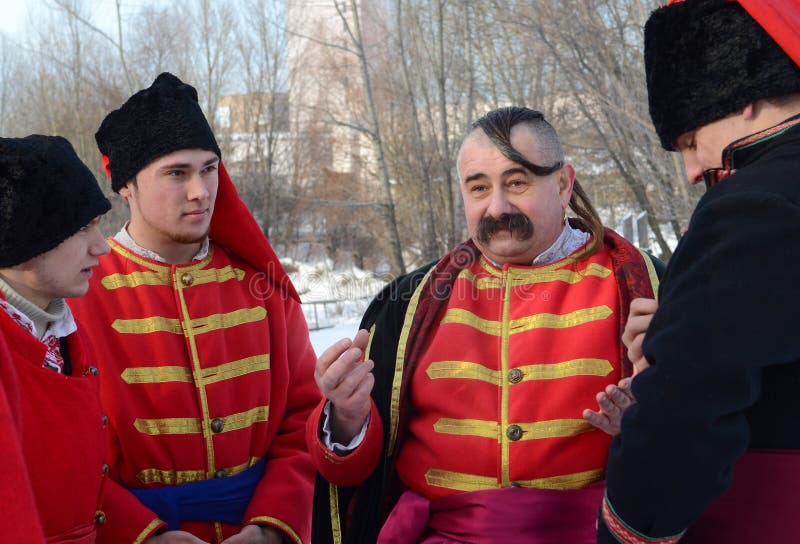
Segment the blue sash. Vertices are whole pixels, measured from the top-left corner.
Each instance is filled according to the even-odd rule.
[[[263,458],[253,466],[234,476],[219,478],[157,488],[129,489],[143,504],[155,512],[161,520],[167,522],[169,530],[178,530],[182,520],[223,522],[238,525],[242,523],[244,513],[263,474],[267,458]]]

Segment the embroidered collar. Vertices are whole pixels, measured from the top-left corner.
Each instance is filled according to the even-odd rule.
[[[584,245],[591,238],[591,234],[571,226],[568,222],[564,227],[558,237],[552,245],[533,259],[531,265],[538,265],[549,264],[562,259],[571,254]],[[503,266],[483,255],[483,258],[499,269]]]
[[[722,156],[722,164],[721,168],[709,169],[704,172],[704,179],[707,190],[736,172],[735,158],[737,157],[737,153],[763,142],[768,141],[782,134],[800,123],[800,114],[788,119],[779,124],[756,133],[744,137],[733,142],[723,149]]]
[[[162,263],[168,262],[157,253],[153,251],[138,245],[129,234],[127,230],[129,222],[126,222],[117,234],[113,237],[120,245],[139,256]],[[197,253],[192,259],[194,261],[202,261],[208,254],[210,245],[209,238],[206,237]]]

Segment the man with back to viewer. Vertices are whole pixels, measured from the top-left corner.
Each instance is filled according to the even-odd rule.
[[[631,374],[620,336],[631,298],[652,295],[657,281],[649,259],[602,224],[565,159],[559,137],[541,113],[520,106],[493,110],[473,124],[459,151],[458,172],[470,238],[432,266],[424,267],[390,284],[369,306],[355,341],[342,340],[320,355],[315,379],[331,403],[322,403],[309,421],[307,441],[319,472],[331,485],[319,479],[315,500],[315,538],[320,542],[542,542],[593,543],[609,436],[583,419],[584,408],[594,403],[596,394]],[[567,221],[566,208],[571,207],[581,219]]]
[[[800,5],[799,1],[741,0],[689,0],[671,3],[653,12],[645,28],[645,60],[651,117],[664,149],[681,152],[689,183],[705,180],[709,188],[696,207],[689,228],[670,261],[661,290],[658,311],[652,301],[637,301],[630,312],[637,315],[626,332],[633,358],[653,365],[637,375],[632,388],[639,402],[624,414],[621,433],[611,444],[599,539],[603,543],[767,543],[800,542],[797,490],[800,485],[800,396],[800,338],[793,329],[800,295],[796,271],[800,234],[800,41]],[[647,330],[642,352],[640,345],[643,329]]]
[[[161,542],[207,542],[233,544],[309,541],[313,470],[302,438],[305,421],[320,397],[312,379],[315,358],[297,294],[255,220],[239,198],[220,160],[221,152],[198,103],[195,88],[164,72],[146,89],[138,92],[105,118],[95,136],[114,189],[128,202],[131,220],[110,241],[111,253],[102,259],[87,299],[74,304],[75,311],[86,323],[104,363],[100,373],[102,398],[110,414],[114,476],[159,516],[146,525],[133,519],[119,541],[139,541],[168,525],[170,530],[154,537]]]

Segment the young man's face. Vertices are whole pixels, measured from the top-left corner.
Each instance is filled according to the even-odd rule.
[[[679,136],[675,142],[675,146],[682,155],[687,178],[690,184],[695,184],[703,181],[703,173],[708,169],[722,168],[722,151],[732,142],[749,134],[748,128],[744,126],[741,114],[735,114],[707,124]]]
[[[100,216],[54,248],[19,265],[2,270],[2,274],[16,291],[31,302],[42,308],[46,308],[51,301],[58,298],[80,297],[87,292],[89,286],[88,281],[92,274],[92,268],[97,266],[99,257],[109,252],[109,247],[99,227]]]
[[[137,174],[136,183],[130,182],[119,191],[129,204],[131,216],[128,231],[136,243],[167,258],[184,248],[202,242],[208,234],[218,188],[218,174],[219,158],[214,152],[198,149],[187,149],[171,153],[150,163]]]
[[[571,196],[574,179],[574,171],[569,163],[548,176],[537,176],[504,156],[479,128],[470,134],[462,145],[457,166],[469,234],[486,257],[499,264],[531,264],[533,259],[553,244],[563,229],[563,216]],[[527,126],[519,125],[512,129],[510,141],[513,147],[534,164],[548,165],[536,148],[535,140]],[[489,232],[481,226],[493,225]]]

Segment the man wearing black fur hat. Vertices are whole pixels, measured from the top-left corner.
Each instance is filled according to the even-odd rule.
[[[0,456],[5,470],[0,490],[0,508],[6,520],[0,526],[0,542],[42,542],[84,544],[104,541],[102,528],[147,511],[134,497],[107,479],[106,421],[98,399],[97,358],[92,356],[64,298],[84,295],[99,257],[110,250],[98,227],[100,218],[111,207],[88,168],[80,161],[69,142],[63,138],[34,135],[23,138],[0,138],[0,359]]]
[[[109,241],[112,252],[102,259],[88,299],[75,304],[76,313],[87,321],[105,365],[101,374],[101,394],[110,414],[114,476],[157,514],[159,519],[133,519],[118,532],[118,542],[139,542],[167,523],[169,530],[155,537],[159,542],[207,542],[231,544],[309,542],[313,471],[303,440],[304,423],[320,396],[312,380],[315,357],[296,292],[260,228],[239,197],[220,160],[221,152],[198,103],[196,90],[166,72],[106,117],[95,136],[114,189],[127,201],[131,221]]]
[[[800,486],[800,394],[800,337],[792,329],[800,293],[796,270],[800,236],[800,47],[800,3],[796,0],[686,0],[673,2],[653,12],[645,28],[645,58],[651,115],[664,149],[681,152],[690,183],[705,181],[709,188],[694,212],[689,229],[670,262],[659,294],[660,306],[653,316],[642,349],[651,366],[634,378],[633,391],[639,402],[624,413],[621,433],[611,444],[598,542],[604,543],[761,543],[800,542],[797,490]],[[644,329],[650,316],[644,315],[626,335],[628,342]],[[643,314],[651,311],[639,300]],[[630,344],[635,352],[640,338]]]

